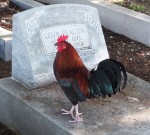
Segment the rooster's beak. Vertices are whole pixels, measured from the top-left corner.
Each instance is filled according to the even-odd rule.
[[[53,44],[56,46],[58,46],[58,43]]]

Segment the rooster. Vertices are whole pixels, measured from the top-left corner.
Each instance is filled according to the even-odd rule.
[[[117,91],[120,91],[120,88],[124,89],[127,82],[127,76],[125,68],[121,63],[116,61],[116,60],[111,59],[107,59],[100,62],[96,68],[89,71],[85,65],[84,64],[76,50],[70,43],[66,41],[68,37],[69,36],[61,35],[57,40],[56,47],[57,45],[57,53],[54,62],[53,66],[54,74],[59,85],[61,87],[65,94],[73,105],[69,111],[65,110],[66,109],[61,109],[63,112],[63,114],[69,114],[71,115],[73,119],[71,122],[79,122],[84,120],[79,116],[83,113],[79,113],[78,108],[78,102],[82,102],[91,98],[96,98],[100,97],[100,96],[104,98],[107,96],[111,97],[112,94],[116,94]],[[74,113],[75,110],[75,115]]]

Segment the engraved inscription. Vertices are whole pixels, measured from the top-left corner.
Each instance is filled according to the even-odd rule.
[[[78,50],[81,49],[86,49],[91,48],[91,46],[88,32],[87,27],[85,24],[75,24],[71,25],[65,25],[54,27],[53,27],[46,29],[40,31],[41,38],[45,49],[45,53],[48,55],[56,53],[56,47],[54,45],[57,41],[57,39],[59,36],[65,34],[63,35],[67,35],[69,36],[68,41],[69,42]]]
[[[88,56],[93,57],[92,55],[96,54],[95,53],[95,49],[86,49],[84,50],[79,50],[78,52],[83,62],[85,62],[89,61],[89,60]]]
[[[82,58],[82,56],[86,56],[95,54],[95,50],[93,49],[85,49],[87,50],[82,50],[78,51],[79,54]]]
[[[96,54],[95,53],[95,49],[91,49],[87,48],[89,49],[84,49],[78,50],[79,55],[81,58],[83,62],[85,62],[89,60],[90,59],[86,56],[94,57],[92,55]],[[49,60],[52,64],[55,58],[55,55],[50,55],[50,56]]]
[[[94,13],[92,12],[78,11],[78,13],[82,14],[83,18],[83,20],[89,23],[89,24],[94,22],[94,24],[96,20],[94,20],[96,19],[92,17],[94,17]]]

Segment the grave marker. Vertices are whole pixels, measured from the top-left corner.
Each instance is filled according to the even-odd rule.
[[[53,5],[40,7],[28,10],[29,11],[22,12],[13,16],[13,37],[12,60],[12,78],[13,78],[29,88],[36,88],[45,86],[49,84],[55,80],[53,72],[53,61],[55,57],[56,51],[54,44],[57,40],[60,35],[65,34],[69,36],[68,40],[77,50],[83,61],[88,68],[93,68],[100,61],[104,59],[109,58],[104,37],[96,8],[90,7],[92,6],[73,4],[59,4]]]

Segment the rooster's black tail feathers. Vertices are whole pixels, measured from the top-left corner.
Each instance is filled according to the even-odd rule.
[[[111,59],[107,59],[102,61],[98,64],[98,66],[96,70],[93,69],[90,73],[90,81],[89,86],[90,96],[93,97],[98,97],[100,96],[105,98],[107,94],[109,97],[113,94],[116,94],[117,91],[121,91],[120,90],[121,85],[123,90],[124,89],[126,85],[127,81],[127,76],[125,68],[121,63],[115,60]],[[123,80],[123,84],[121,84],[122,80]],[[123,74],[123,78],[122,77]]]

